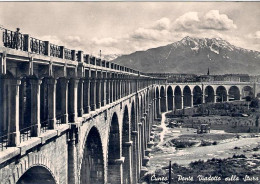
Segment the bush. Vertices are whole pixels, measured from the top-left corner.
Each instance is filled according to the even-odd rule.
[[[250,107],[255,108],[259,108],[259,99],[257,98],[253,98],[250,104]]]
[[[212,142],[208,141],[206,141],[202,140],[201,143],[200,147],[201,146],[208,146],[212,145]]]
[[[171,139],[171,143],[178,149],[179,148],[186,148],[194,146],[196,143],[196,142],[181,140],[177,140],[173,139],[172,141]]]
[[[247,157],[243,154],[239,155],[235,155],[234,153],[233,158],[245,158]]]
[[[217,141],[215,141],[211,144],[213,145],[217,145]]]

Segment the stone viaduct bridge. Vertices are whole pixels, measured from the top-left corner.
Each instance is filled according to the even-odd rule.
[[[0,183],[36,183],[59,184],[94,184],[105,183],[120,184],[137,183],[139,178],[146,170],[145,166],[149,160],[150,149],[153,145],[152,127],[154,120],[160,117],[161,112],[184,108],[208,102],[216,102],[232,100],[240,100],[247,95],[255,95],[259,88],[259,84],[251,83],[188,83],[170,84],[164,79],[150,77],[130,68],[89,56],[81,51],[72,50],[43,41],[34,38],[29,35],[17,33],[6,29],[1,31],[0,52],[0,71],[1,75],[0,86]]]

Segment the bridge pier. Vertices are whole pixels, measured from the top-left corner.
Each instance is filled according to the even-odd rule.
[[[139,172],[138,178],[140,178],[140,173],[142,165],[143,156],[142,151],[142,124],[140,121],[138,124],[139,128],[138,129],[138,154],[139,162],[138,160],[139,164],[137,165],[139,165],[138,172],[139,170],[138,174]]]
[[[139,157],[138,152],[138,131],[132,131],[131,136],[131,138],[133,143],[132,156],[133,154],[132,165],[132,182],[133,184],[137,183],[139,170],[139,162],[138,155]]]
[[[91,105],[90,103],[91,107],[91,111],[95,111],[96,109],[96,80],[93,78],[92,78],[90,83],[90,87],[91,101]]]
[[[194,105],[193,102],[194,104],[193,99],[193,94],[191,94],[191,107],[195,106]]]
[[[8,93],[7,91],[8,97],[8,104],[7,108],[8,116],[8,145],[13,146],[17,146],[20,144],[20,140],[19,121],[19,87],[21,83],[22,82],[18,79],[9,79],[7,80],[8,84]]]
[[[96,79],[96,109],[99,109],[101,106],[101,81],[100,74],[98,79]]]
[[[48,118],[49,116],[48,123],[48,128],[51,129],[55,129],[56,127],[56,81],[57,83],[56,79],[52,78],[48,77],[50,78],[47,78],[48,94]]]
[[[84,80],[82,77],[80,80],[79,78],[78,87],[78,100],[77,98],[78,102],[77,100],[78,108],[77,106],[78,112],[78,117],[82,117],[83,113],[84,113],[83,102],[84,86]]]
[[[133,179],[132,172],[133,168],[132,161],[133,157],[132,159],[132,152],[133,150],[132,149],[133,143],[134,142],[131,141],[123,143],[123,155],[125,159],[124,162],[124,167],[125,165],[123,172],[123,178],[124,184],[132,184],[132,177]]]
[[[184,109],[184,95],[181,95],[181,105],[180,109]]]
[[[213,103],[216,103],[217,99],[217,95],[215,94],[214,93]]]
[[[67,124],[68,122],[68,84],[69,80],[64,77],[59,79],[61,83],[62,88],[61,93],[61,113],[63,117],[62,116],[61,120],[63,124]]]
[[[40,88],[41,80],[39,80],[36,78],[32,78],[28,81],[30,82],[31,90],[31,128],[32,136],[36,137],[40,135],[40,125],[41,127],[40,120]]]
[[[78,184],[79,182],[78,177],[79,177],[77,173],[78,173],[77,166],[78,165],[77,158],[76,138],[76,125],[75,127],[74,125],[72,130],[68,135],[68,169],[68,183],[71,184]]]
[[[164,79],[151,77],[145,74],[132,69],[91,57],[80,51],[71,50],[64,47],[52,44],[47,41],[42,41],[23,34],[19,36],[21,43],[25,43],[24,47],[13,47],[13,31],[3,29],[0,33],[4,38],[0,42],[0,77],[0,170],[2,183],[17,183],[27,173],[31,174],[36,179],[38,167],[42,167],[50,177],[51,181],[64,184],[75,184],[82,183],[86,184],[119,183],[137,183],[141,175],[147,172],[146,165],[149,160],[150,149],[153,145],[154,134],[151,127],[155,119],[159,119],[162,112],[169,111],[171,103],[165,99],[172,99],[172,109],[184,109],[184,96],[190,95],[191,100],[185,100],[185,106],[193,106],[194,101],[202,95],[205,104],[205,95],[209,95],[206,102],[216,102],[216,92],[218,87],[222,86],[225,90],[232,86],[240,89],[232,93],[241,100],[243,93],[249,96],[256,95],[256,84],[250,83],[189,83],[167,84]],[[128,113],[123,114],[131,108],[131,119]],[[194,86],[201,88],[194,93]],[[193,102],[192,93],[197,95]],[[245,87],[252,88],[244,92]],[[204,84],[208,89],[204,90]],[[22,81],[18,78],[23,76]],[[33,172],[28,171],[34,168]]]
[[[108,161],[110,162],[108,167],[110,168],[108,170],[111,172],[108,172],[108,184],[123,184],[123,164],[125,160],[125,158],[123,157],[119,158],[121,159],[116,159],[112,161]]]
[[[107,101],[106,98],[106,91],[107,93],[106,85],[107,87],[106,81],[107,83],[106,76],[105,75],[107,74],[103,73],[103,79],[101,91],[103,99],[101,99],[101,106],[105,106]]]
[[[77,105],[78,99],[78,91],[77,93],[78,87],[79,79],[75,78],[71,78],[69,82],[69,108],[68,106],[69,112],[69,121],[71,122],[75,122],[78,116]]]
[[[84,91],[83,98],[84,113],[86,113],[86,114],[90,112],[90,80],[86,78],[85,79],[85,80],[83,84]]]

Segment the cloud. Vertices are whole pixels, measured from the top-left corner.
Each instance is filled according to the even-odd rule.
[[[244,38],[240,37],[233,32],[237,27],[232,19],[225,14],[221,14],[218,10],[211,10],[207,12],[188,12],[175,19],[170,19],[166,17],[163,17],[145,26],[137,28],[133,31],[122,36],[112,37],[97,37],[87,40],[77,36],[68,36],[61,38],[50,36],[47,40],[52,40],[55,44],[67,46],[76,50],[80,49],[89,54],[98,55],[100,50],[102,50],[102,54],[106,55],[109,54],[127,54],[136,51],[145,50],[169,44],[180,40],[186,36],[196,37],[213,38],[219,37],[224,39],[235,45],[243,47],[243,46],[247,46]],[[247,37],[249,38],[260,38],[260,31],[257,32]]]
[[[165,40],[169,34],[170,34],[168,30],[162,30],[152,29],[142,28],[138,28],[138,29],[134,31],[134,33],[129,36],[132,38],[138,40],[151,40],[156,41]]]
[[[152,24],[150,26],[137,28],[137,29],[128,35],[129,39],[128,39],[130,42],[140,42],[145,41],[147,44],[147,41],[153,42],[157,41],[158,42],[162,42],[169,41],[169,38],[171,38],[170,26],[171,22],[169,18],[164,17],[156,21]],[[141,44],[137,44],[135,43],[135,45],[139,45]]]
[[[50,35],[46,35],[39,38],[39,39],[44,41],[48,41],[53,44],[61,46],[65,46],[66,48],[71,49],[81,50],[86,48],[85,41],[78,36],[65,36],[61,37]]]
[[[197,29],[198,25],[200,21],[198,14],[198,12],[190,12],[186,13],[178,18],[176,20],[174,23],[174,27],[175,31],[195,31],[193,30]]]
[[[237,27],[231,19],[225,14],[221,14],[220,15],[219,10],[211,10],[205,14],[201,14],[200,16],[198,12],[190,12],[186,13],[178,18],[177,18],[173,24],[174,25],[173,27],[175,31],[181,31],[196,32],[207,29],[208,30],[228,31],[229,30],[237,29]]]
[[[159,30],[168,30],[170,27],[170,23],[171,23],[170,19],[169,19],[165,17],[162,18],[156,21],[152,27],[152,29]]]
[[[201,26],[201,28],[206,29],[224,30],[236,29],[238,27],[234,24],[233,20],[229,19],[227,15],[225,14],[221,14],[220,15],[219,10],[211,10],[202,17]]]
[[[255,39],[260,39],[260,31],[255,31],[257,32],[248,34],[248,38]]]
[[[82,44],[83,39],[82,41],[81,38],[78,36],[66,36],[64,41],[70,44]]]
[[[91,40],[92,46],[91,50],[98,47],[106,52],[112,52],[116,51],[118,54],[121,50],[122,53],[130,53],[134,51],[140,50],[144,50],[169,44],[179,40],[186,36],[199,37],[222,37],[222,34],[220,32],[228,31],[236,28],[236,26],[232,20],[228,18],[228,16],[224,14],[220,14],[218,10],[212,10],[206,13],[192,12],[188,12],[179,17],[175,20],[172,20],[166,17],[163,17],[146,26],[137,28],[133,31],[123,37],[115,38],[95,38]]]
[[[43,41],[48,41],[53,44],[63,46],[64,44],[64,43],[59,37],[51,35],[45,35],[41,37],[38,38]]]
[[[100,38],[102,39],[97,38],[93,38],[92,40],[93,44],[105,46],[107,47],[108,46],[112,46],[117,43],[118,43],[118,40],[110,37],[106,37],[108,38]]]

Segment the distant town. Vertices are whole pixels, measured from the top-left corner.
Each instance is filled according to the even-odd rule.
[[[183,74],[171,73],[146,73],[146,74],[151,76],[156,77],[166,78],[168,82],[203,82],[222,81],[242,82],[260,82],[260,75],[254,75],[256,76],[245,74],[232,74],[214,75],[209,73],[209,71],[208,70],[208,74],[204,75],[189,74],[181,73]]]

